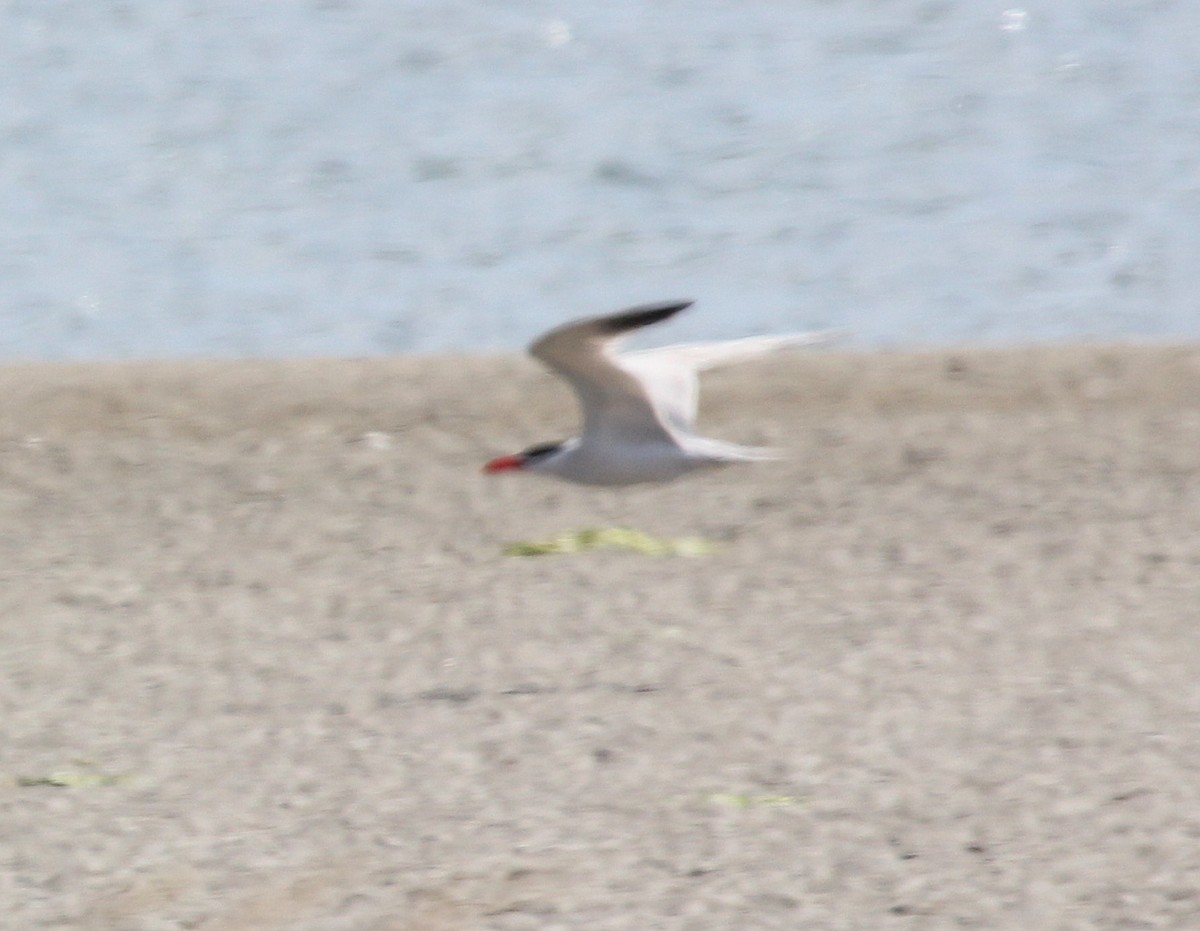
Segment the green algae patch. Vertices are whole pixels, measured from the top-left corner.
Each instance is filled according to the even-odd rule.
[[[711,793],[705,797],[708,802],[728,807],[743,808],[774,807],[792,807],[802,804],[801,800],[795,796],[783,795],[763,795],[732,793]]]
[[[698,556],[717,552],[717,545],[701,538],[659,538],[634,529],[616,527],[611,528],[591,528],[561,534],[548,540],[515,542],[506,545],[503,551],[505,555],[518,556],[566,555],[594,550],[627,551],[652,556]]]
[[[63,768],[39,775],[18,776],[15,781],[18,787],[47,787],[73,789],[84,789],[115,785],[125,780],[123,776],[100,771],[88,760],[73,761],[78,768],[69,769]]]

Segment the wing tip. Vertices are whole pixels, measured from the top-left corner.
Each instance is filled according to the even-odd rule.
[[[696,302],[691,299],[681,299],[638,305],[603,318],[598,322],[606,335],[615,335],[663,321],[686,309]]]

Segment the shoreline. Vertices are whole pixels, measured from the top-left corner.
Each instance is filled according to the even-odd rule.
[[[370,429],[375,417],[409,418],[435,405],[467,409],[512,404],[526,409],[523,384],[540,393],[550,376],[523,354],[510,353],[384,357],[238,360],[201,359],[105,362],[23,362],[0,365],[0,392],[9,400],[0,414],[0,431],[9,436],[44,429],[80,430],[129,429],[179,418],[205,429],[273,428],[322,417],[336,430]],[[720,398],[722,392],[740,399],[759,388],[770,397],[792,392],[808,414],[874,411],[933,411],[956,407],[1015,410],[1076,405],[1092,408],[1108,406],[1200,407],[1200,345],[1082,344],[1053,346],[854,352],[822,350],[787,354],[755,363],[753,376],[742,379],[744,368],[718,371],[703,377],[702,410],[729,405]],[[476,393],[480,384],[488,384],[488,397],[481,399]],[[570,399],[565,385],[550,392]]]

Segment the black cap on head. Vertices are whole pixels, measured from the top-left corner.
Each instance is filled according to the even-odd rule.
[[[528,448],[520,454],[523,459],[527,460],[540,458],[554,453],[560,450],[564,444],[563,442],[548,443],[540,444]]]

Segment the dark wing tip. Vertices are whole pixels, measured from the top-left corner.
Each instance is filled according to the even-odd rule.
[[[615,335],[662,321],[691,306],[694,300],[676,300],[640,305],[600,319],[596,322],[605,335]]]

